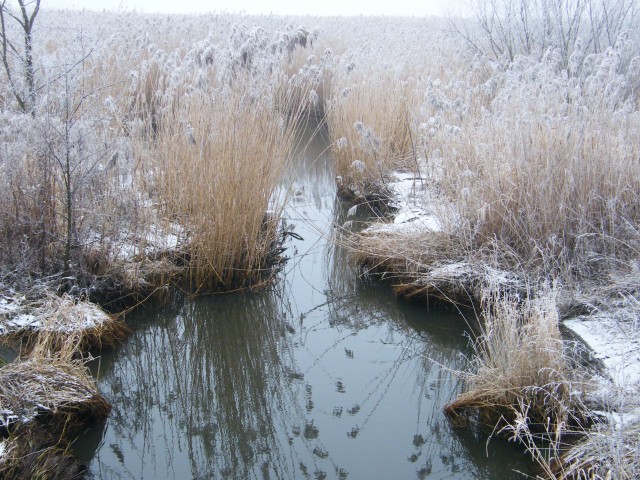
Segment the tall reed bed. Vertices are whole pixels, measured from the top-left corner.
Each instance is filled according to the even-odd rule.
[[[383,71],[368,71],[348,73],[335,84],[327,115],[327,119],[337,174],[341,176],[342,187],[351,190],[364,190],[364,185],[372,182],[384,185],[386,175],[391,169],[416,168],[416,137],[414,115],[418,107],[418,97],[415,81],[411,79],[406,80],[399,76]]]
[[[477,257],[477,252],[487,252],[486,260],[497,259],[500,269],[522,272],[531,279],[560,278],[566,283],[607,277],[608,272],[625,267],[640,251],[637,225],[640,220],[640,168],[637,160],[640,153],[640,119],[636,89],[637,59],[633,59],[633,45],[623,37],[616,46],[601,54],[574,53],[567,68],[560,54],[551,48],[541,60],[530,57],[518,57],[511,63],[472,57],[465,63],[452,62],[443,79],[430,77],[421,82],[423,96],[419,107],[412,110],[416,166],[426,187],[429,205],[446,233],[457,238],[458,251],[450,250],[452,263],[466,256]],[[375,151],[393,148],[393,137],[406,146],[406,134],[396,132],[396,136],[378,137]],[[360,153],[346,150],[341,163],[345,169],[366,168],[357,160]],[[402,251],[396,256],[404,262],[404,271],[415,271],[415,262]],[[389,243],[389,250],[378,254],[390,258],[394,256],[394,244]],[[336,148],[354,143],[336,141]],[[433,252],[442,262],[447,262],[438,252]],[[390,100],[380,97],[380,103],[386,105]],[[417,254],[430,257],[429,250]],[[424,231],[423,235],[432,236],[434,232]]]
[[[444,165],[439,186],[447,198],[457,206],[455,228],[466,233],[470,246],[480,247],[498,240],[515,253],[520,260],[533,274],[561,276],[566,280],[596,275],[603,270],[615,269],[638,253],[637,223],[640,219],[640,170],[637,160],[640,150],[639,124],[635,95],[625,77],[629,74],[624,65],[611,65],[611,59],[622,52],[611,52],[598,56],[592,56],[588,74],[584,65],[582,77],[564,77],[560,58],[551,54],[538,63],[519,58],[501,77],[502,87],[481,117],[466,118],[460,125],[460,134],[449,136],[447,144],[440,144]]]
[[[124,41],[105,35],[101,25],[82,35],[70,36],[64,28],[71,18],[100,16],[91,12],[57,17],[43,32],[58,28],[65,30],[53,40],[37,37],[35,51],[42,66],[37,80],[49,90],[39,97],[35,120],[4,110],[9,127],[0,133],[5,149],[0,168],[7,171],[0,199],[5,248],[0,251],[0,261],[15,272],[38,272],[37,277],[62,270],[82,278],[79,291],[99,284],[94,275],[107,278],[108,288],[148,285],[148,262],[189,241],[193,249],[187,253],[194,286],[227,289],[254,284],[258,277],[267,272],[277,250],[276,232],[282,203],[274,200],[275,191],[291,157],[297,128],[319,103],[317,90],[322,87],[322,71],[312,59],[297,71],[292,67],[317,38],[304,27],[287,26],[272,33],[257,25],[247,27],[229,17],[179,17],[171,21],[153,16],[105,16],[106,24],[120,21],[132,23]],[[273,27],[275,18],[269,17],[259,23]],[[140,281],[131,278],[130,272],[139,272]],[[164,35],[155,35],[155,27],[163,29]]]
[[[229,289],[252,285],[265,277],[277,256],[279,221],[284,203],[276,198],[276,191],[285,172],[290,164],[296,140],[296,133],[301,121],[301,104],[292,105],[289,98],[276,99],[251,90],[251,85],[239,79],[230,86],[218,91],[196,92],[179,100],[174,107],[175,116],[158,130],[152,149],[158,181],[159,196],[164,202],[166,215],[189,231],[189,276],[196,289]]]

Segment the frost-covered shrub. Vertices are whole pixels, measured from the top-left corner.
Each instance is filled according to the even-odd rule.
[[[640,19],[640,8],[634,0],[535,0],[524,0],[517,2],[506,0],[471,0],[465,2],[466,14],[471,14],[473,20],[452,17],[449,22],[454,31],[474,49],[496,59],[501,58],[512,62],[517,55],[529,55],[539,59],[551,48],[557,51],[565,67],[577,46],[584,52],[598,54],[615,45],[619,38],[627,32],[637,30]]]

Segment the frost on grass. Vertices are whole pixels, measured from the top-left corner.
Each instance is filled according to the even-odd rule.
[[[63,424],[71,418],[70,428],[74,421],[72,417],[81,417],[86,414],[96,418],[104,418],[111,408],[98,393],[97,389],[81,364],[62,362],[47,358],[40,358],[9,364],[0,369],[0,430],[7,432],[16,424],[25,424],[42,415],[58,420]]]
[[[439,232],[443,229],[433,210],[433,206],[429,208],[428,201],[430,197],[429,192],[425,187],[425,181],[421,176],[411,173],[395,172],[391,181],[387,183],[387,188],[394,194],[389,206],[396,212],[392,223],[375,223],[367,229],[366,233],[371,234],[395,232],[412,231]]]
[[[42,299],[35,301],[29,301],[22,297],[9,298],[5,297],[0,298],[0,341],[11,342],[23,337],[31,337],[39,334],[46,335],[62,340],[73,335],[82,338],[90,345],[112,344],[127,333],[127,329],[123,323],[112,315],[106,313],[97,305],[68,296],[59,297],[50,295]]]

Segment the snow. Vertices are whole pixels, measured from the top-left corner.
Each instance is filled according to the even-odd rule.
[[[18,415],[11,410],[0,410],[0,425],[5,429],[16,422],[27,423],[34,419],[37,413],[33,407],[29,409],[24,409],[21,415]]]
[[[6,335],[23,331],[44,329],[61,333],[71,333],[76,331],[92,329],[111,321],[111,317],[96,305],[86,302],[76,302],[70,297],[47,299],[42,305],[27,307],[21,305],[22,312],[16,308],[11,309],[0,316],[0,335]]]
[[[394,172],[393,179],[386,185],[393,194],[393,198],[390,206],[397,209],[393,223],[376,223],[369,227],[365,231],[372,234],[383,233],[396,233],[426,231],[433,232],[442,231],[442,227],[433,211],[427,206],[427,202],[430,197],[426,182],[421,176],[412,173]]]
[[[0,333],[4,334],[19,330],[30,329],[36,329],[42,327],[42,321],[35,316],[31,314],[20,314],[6,321],[4,325],[0,325]]]
[[[145,234],[140,236],[129,234],[125,232],[121,234],[116,238],[112,240],[109,249],[109,255],[114,259],[128,261],[139,255],[149,256],[153,256],[162,252],[178,250],[184,243],[187,236],[184,227],[176,223],[172,223],[165,227],[155,225],[151,225]],[[94,234],[95,243],[100,243],[98,235]]]
[[[592,389],[589,393],[589,400],[602,408],[591,412],[602,417],[617,431],[623,431],[640,423],[640,399],[638,395],[640,388],[640,302],[632,296],[622,296],[622,300],[592,313],[565,320],[563,324],[588,347],[592,358],[600,362],[603,367],[603,372],[592,379]]]
[[[0,298],[0,316],[12,314],[19,310],[21,307],[21,298],[6,297],[4,296]]]
[[[640,328],[637,312],[626,303],[610,309],[599,311],[590,315],[584,315],[563,321],[564,325],[587,345],[592,352],[592,357],[602,362],[607,374],[613,382],[615,386],[627,391],[638,390],[640,386]]]

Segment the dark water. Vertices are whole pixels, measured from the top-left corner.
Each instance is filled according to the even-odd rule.
[[[276,284],[260,292],[189,299],[176,295],[172,301],[128,317],[135,331],[120,350],[103,353],[99,365],[94,365],[100,389],[114,406],[110,418],[78,441],[76,452],[89,463],[93,477],[101,479],[324,479],[490,479],[523,478],[512,470],[531,471],[521,449],[496,439],[486,445],[486,437],[451,428],[441,408],[460,388],[449,370],[462,368],[468,352],[464,320],[458,314],[431,310],[397,301],[386,286],[359,278],[346,262],[345,253],[328,239],[333,224],[344,222],[344,209],[336,201],[334,180],[321,141],[311,143],[295,174],[298,193],[292,200],[287,217],[304,240],[288,244],[290,259]]]

